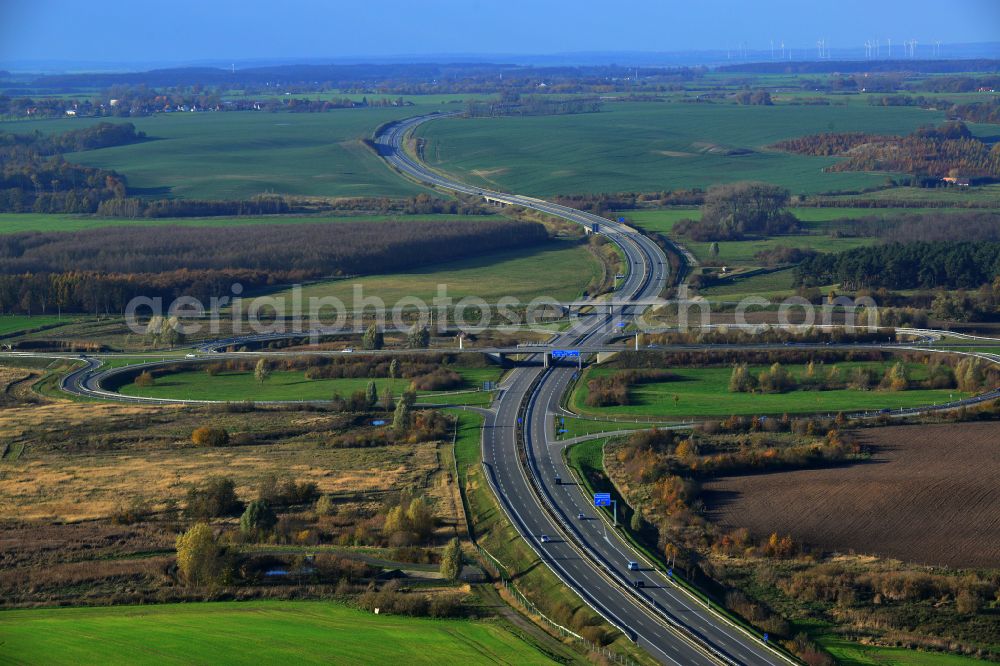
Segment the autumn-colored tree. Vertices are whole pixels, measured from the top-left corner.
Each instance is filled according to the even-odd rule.
[[[208,585],[218,583],[224,571],[224,551],[210,526],[205,523],[198,523],[176,538],[176,544],[178,569],[182,580],[191,585]]]
[[[789,534],[781,538],[777,533],[772,533],[769,538],[763,550],[767,556],[783,559],[789,558],[795,555],[797,547]]]
[[[138,375],[134,381],[134,384],[138,387],[149,387],[155,385],[155,379],[153,375],[148,370],[144,370],[143,372]]]
[[[261,384],[270,376],[270,369],[268,362],[265,358],[260,358],[257,362],[254,369],[254,376],[256,381]]]

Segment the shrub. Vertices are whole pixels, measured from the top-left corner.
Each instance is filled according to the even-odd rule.
[[[185,513],[189,518],[204,519],[236,515],[242,507],[235,493],[235,484],[232,479],[218,476],[209,478],[203,485],[191,487],[188,491]]]
[[[431,600],[428,611],[430,616],[438,618],[459,617],[464,614],[462,602],[462,595],[456,594],[440,594],[434,596]]]
[[[199,446],[220,447],[228,446],[230,442],[230,437],[227,429],[207,426],[201,426],[192,432],[191,439],[194,444]]]
[[[320,496],[316,503],[315,510],[318,515],[333,515],[336,511],[336,506],[334,498],[331,495],[325,494]]]

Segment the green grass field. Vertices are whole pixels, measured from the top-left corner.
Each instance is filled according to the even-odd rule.
[[[795,155],[761,150],[779,140],[820,132],[861,131],[904,134],[921,125],[944,120],[944,114],[903,107],[835,106],[826,107],[800,106],[744,107],[728,104],[640,103],[607,103],[601,113],[560,116],[443,120],[427,124],[416,132],[430,141],[425,154],[430,163],[473,183],[534,195],[587,192],[645,191],[699,187],[740,180],[758,180],[784,185],[796,193],[855,190],[885,182],[886,174],[822,172],[836,159]],[[751,150],[751,154],[729,155],[733,150]]]
[[[241,225],[317,223],[401,221],[411,222],[432,221],[472,221],[497,219],[490,216],[465,216],[432,214],[428,215],[400,216],[374,215],[328,216],[290,215],[286,216],[232,217],[131,219],[62,214],[10,213],[0,213],[0,234],[40,231],[47,232],[77,231],[96,228],[120,226],[188,226],[207,227]]]
[[[66,155],[67,160],[118,171],[127,177],[130,188],[157,198],[174,196],[192,199],[246,199],[265,192],[311,196],[407,196],[428,191],[392,173],[359,139],[370,136],[375,127],[385,122],[414,115],[418,111],[411,107],[378,109],[341,109],[323,113],[267,113],[245,112],[181,114],[164,114],[128,119],[153,140],[140,143]],[[29,131],[56,132],[74,129],[101,121],[93,117],[25,122],[0,123],[0,131],[24,132]]]
[[[60,317],[56,315],[38,315],[30,316],[22,315],[0,315],[0,337],[10,335],[21,331],[63,324],[68,324],[73,322],[75,318],[68,316]]]
[[[636,385],[630,392],[632,405],[597,408],[586,406],[587,379],[614,371],[609,368],[590,368],[571,397],[573,409],[581,413],[597,415],[624,415],[647,416],[677,420],[700,417],[722,417],[734,415],[830,413],[920,406],[948,401],[952,395],[956,400],[969,394],[951,390],[863,391],[850,389],[823,391],[793,391],[781,394],[763,394],[733,393],[727,390],[732,368],[670,368],[680,379],[673,381]],[[874,366],[881,373],[890,363],[863,364],[846,362],[836,364],[846,378],[851,369],[860,365]],[[926,365],[910,364],[910,378],[918,380],[926,376]],[[804,371],[804,366],[786,366],[798,378]],[[755,374],[766,368],[753,366],[751,371]],[[826,372],[821,366],[817,372]]]
[[[600,277],[602,269],[596,258],[583,247],[574,243],[558,241],[540,247],[514,250],[435,265],[404,272],[321,282],[303,286],[303,298],[331,296],[339,298],[351,308],[355,287],[360,287],[364,296],[379,297],[390,307],[404,297],[417,297],[428,303],[438,294],[438,285],[445,285],[447,295],[457,299],[469,296],[480,297],[492,303],[505,296],[514,297],[525,303],[536,297],[547,296],[560,300],[571,300],[579,297],[591,281]]]
[[[0,663],[99,664],[156,663],[239,663],[243,664],[296,663],[402,663],[410,664],[521,663],[539,664],[553,663],[532,646],[494,623],[462,620],[435,620],[371,614],[331,602],[293,601],[257,601],[251,602],[193,603],[143,606],[16,610],[0,612]]]
[[[212,377],[202,370],[188,370],[157,378],[153,386],[139,387],[132,383],[119,389],[122,394],[161,398],[181,398],[199,400],[250,401],[293,400],[329,400],[336,391],[346,398],[356,391],[365,390],[370,380],[365,378],[307,379],[302,371],[274,371],[262,384],[256,381],[252,372],[224,372]],[[459,390],[475,390],[481,387],[484,380],[497,381],[501,373],[500,368],[491,366],[479,368],[452,367],[464,378],[464,385]],[[408,388],[410,380],[377,378],[375,382],[380,396],[392,386],[393,393],[397,396]],[[434,392],[426,392],[419,395],[447,402],[449,398]]]
[[[906,649],[864,645],[847,641],[834,636],[827,635],[818,637],[818,642],[834,656],[838,664],[845,666],[980,666],[986,662],[968,657],[943,653],[927,652]]]
[[[596,420],[568,417],[562,417],[561,421],[557,421],[555,425],[556,431],[556,438],[560,440],[571,439],[585,435],[597,434],[615,431],[645,429],[655,427],[651,424],[639,422],[629,421]]]
[[[731,302],[738,301],[746,297],[757,296],[771,300],[785,298],[795,293],[793,269],[786,269],[777,271],[743,278],[727,284],[720,284],[698,290],[700,295],[711,301],[726,301]],[[692,316],[697,315],[697,309],[691,309]]]

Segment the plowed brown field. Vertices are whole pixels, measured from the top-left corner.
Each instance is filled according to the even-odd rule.
[[[775,532],[792,535],[796,540],[833,551],[880,555],[917,563],[963,567],[1000,567],[1000,423],[973,423],[952,425],[896,426],[858,432],[861,441],[876,448],[871,461],[842,467],[729,477],[704,484],[704,495],[712,519],[726,528],[747,527],[757,538]]]

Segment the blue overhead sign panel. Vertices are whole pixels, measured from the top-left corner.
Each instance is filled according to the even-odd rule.
[[[565,350],[554,349],[552,352],[552,358],[569,358],[571,357],[576,358],[580,356],[579,350]]]
[[[626,221],[624,217],[619,217],[618,220],[619,223],[623,223]]]
[[[594,507],[611,506],[612,501],[611,498],[610,493],[594,493]]]

